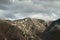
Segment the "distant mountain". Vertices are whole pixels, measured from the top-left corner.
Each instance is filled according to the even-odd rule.
[[[10,20],[0,20],[0,40],[4,40],[2,39],[7,40],[60,40],[60,19],[59,19],[55,21],[48,21],[34,18],[26,18],[24,19],[20,19],[12,21]]]

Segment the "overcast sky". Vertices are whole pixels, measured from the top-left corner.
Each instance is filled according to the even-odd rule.
[[[35,18],[49,20],[54,20],[60,18],[60,0],[0,0],[0,18],[3,19],[19,19],[27,17]]]

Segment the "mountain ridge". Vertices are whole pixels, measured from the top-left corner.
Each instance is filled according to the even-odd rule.
[[[4,23],[4,24],[0,24],[0,25],[3,25],[3,32],[5,28],[5,26],[8,27],[6,29],[8,28],[9,33],[7,33],[8,35],[12,35],[13,37],[10,36],[10,38],[9,37],[6,37],[7,35],[6,34],[4,34],[5,37],[3,38],[7,40],[15,40],[14,38],[14,35],[10,34],[9,33],[11,33],[11,31],[9,31],[11,29],[13,33],[14,34],[18,37],[16,40],[24,40],[25,39],[25,40],[60,40],[60,38],[59,38],[60,36],[59,35],[60,35],[59,33],[60,33],[60,19],[57,20],[55,21],[46,21],[46,20],[36,19],[36,18],[24,18],[24,19],[18,19],[18,20],[10,21],[10,20],[1,20],[1,22],[0,23]],[[52,34],[55,34],[55,32],[57,37],[54,37],[55,35],[53,35],[53,37],[52,37]],[[17,35],[15,33],[14,31],[18,31],[17,33],[18,33]],[[2,30],[0,30],[0,33],[3,33],[1,32]],[[9,26],[7,26],[8,24]],[[2,27],[0,26],[0,28]],[[19,34],[19,32],[21,33]],[[18,34],[19,36],[17,36]],[[53,25],[51,26],[51,25]],[[13,26],[15,26],[13,27]],[[12,27],[10,28],[10,27]],[[14,28],[12,29],[12,28]],[[15,30],[13,31],[13,30]],[[21,37],[19,38],[19,37]],[[57,38],[58,37],[58,39]],[[56,24],[55,24],[56,23]],[[6,24],[6,25],[5,25]],[[17,28],[17,29],[16,29]],[[58,31],[58,32],[57,32]],[[1,35],[2,36],[2,35]],[[6,35],[6,36],[5,35]],[[57,36],[58,35],[58,36]],[[59,37],[58,36],[59,36]],[[52,37],[52,38],[51,38]],[[0,38],[1,39],[1,38]],[[53,38],[53,39],[52,39]],[[55,39],[56,38],[56,39]]]

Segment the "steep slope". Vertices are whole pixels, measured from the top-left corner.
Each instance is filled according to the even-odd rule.
[[[22,32],[23,31],[19,31],[21,30],[17,27],[10,24],[10,23],[3,20],[0,20],[0,40],[25,40],[25,37],[23,37]]]
[[[60,40],[60,19],[59,19],[55,21],[45,21],[40,19],[30,18],[24,18],[26,19],[21,19],[12,21],[8,20],[0,20],[0,40]]]
[[[17,20],[13,21],[12,24],[20,28],[23,32],[23,33],[27,40],[40,40],[42,38],[39,38],[43,35],[42,34],[46,28],[47,27],[45,25],[50,22],[45,23],[47,22],[46,21],[38,19],[32,18],[24,18],[26,19]]]
[[[47,40],[60,40],[60,19],[59,19],[55,21],[54,21],[50,24],[51,25],[47,27],[43,34],[45,34],[43,36],[44,38],[42,39]]]
[[[59,37],[60,39],[60,34],[59,36],[60,30],[60,23],[59,25],[60,21],[59,19],[55,21],[46,21],[38,19],[30,18],[24,18],[26,19],[16,20],[14,21],[13,24],[18,27],[22,30],[24,35],[26,38],[26,40],[60,40]],[[54,34],[54,35],[53,36],[53,34]],[[54,38],[54,36],[55,36],[55,37]]]

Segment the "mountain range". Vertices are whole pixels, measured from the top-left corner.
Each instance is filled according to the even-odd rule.
[[[40,19],[32,18],[23,18],[25,19],[12,20],[14,21],[8,20],[1,20],[0,18],[0,40],[60,40],[60,19],[58,19],[54,21],[49,21]]]

